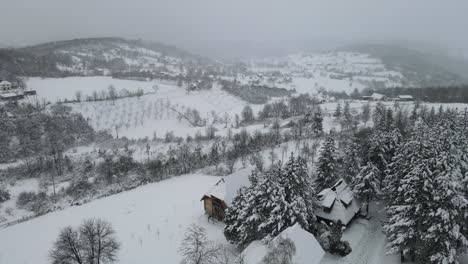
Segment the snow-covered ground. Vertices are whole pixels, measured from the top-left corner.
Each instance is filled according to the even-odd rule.
[[[58,100],[65,100],[63,99],[74,100],[76,97],[76,92],[80,91],[82,93],[83,99],[87,96],[92,96],[93,92],[97,92],[99,94],[103,91],[107,92],[110,85],[112,85],[118,92],[124,89],[134,92],[141,88],[146,93],[155,91],[155,89],[159,83],[151,81],[146,82],[140,81],[117,79],[106,76],[94,76],[92,77],[77,77],[55,78],[47,78],[31,77],[26,79],[26,84],[29,89],[36,90],[38,99],[40,100],[44,99],[48,101],[54,102]]]
[[[218,241],[224,241],[221,225],[212,224],[207,222],[200,199],[205,190],[217,182],[220,177],[200,175],[187,175],[161,182],[147,185],[133,190],[108,197],[83,205],[52,213],[6,228],[0,228],[0,263],[23,264],[36,264],[49,263],[48,253],[58,235],[60,229],[68,225],[77,227],[84,219],[93,218],[101,218],[111,222],[116,231],[118,239],[123,245],[119,255],[119,263],[133,263],[137,264],[152,263],[179,263],[180,257],[177,251],[187,227],[193,223],[197,223],[207,228],[209,238]]]
[[[10,199],[0,204],[0,223],[7,222],[20,219],[24,217],[29,217],[35,214],[30,211],[18,208],[16,205],[17,198],[21,192],[37,192],[40,188],[39,183],[39,179],[27,179],[25,180],[20,180],[6,186],[7,189],[11,195]]]
[[[119,255],[119,263],[179,263],[181,258],[178,252],[179,247],[185,231],[188,226],[195,223],[204,227],[210,239],[222,244],[227,244],[223,235],[223,224],[208,222],[203,210],[203,206],[200,200],[201,196],[218,181],[220,177],[195,174],[173,178],[162,182],[146,185],[133,190],[97,200],[81,206],[71,207],[64,210],[51,213],[19,224],[4,228],[0,228],[0,263],[36,264],[49,263],[48,254],[61,228],[70,225],[76,227],[85,219],[94,218],[101,218],[111,222],[116,231],[117,237],[122,246]],[[350,242],[353,251],[347,256],[343,258],[328,254],[322,260],[322,264],[331,264],[348,263],[352,264],[371,263],[395,264],[400,263],[398,255],[385,255],[385,237],[381,229],[381,221],[384,213],[375,206],[372,211],[373,218],[369,221],[364,219],[355,219],[344,233],[344,239]],[[462,258],[461,263],[468,263]]]
[[[215,113],[218,119],[228,115],[231,123],[233,123],[235,114],[240,114],[242,110],[248,103],[222,90],[216,85],[210,90],[195,91],[188,93],[184,88],[158,81],[152,81],[148,82],[114,79],[110,77],[70,77],[68,78],[29,78],[28,87],[37,90],[38,98],[50,101],[69,99],[73,100],[77,91],[81,91],[84,97],[95,92],[107,91],[109,85],[113,85],[117,91],[124,89],[131,91],[141,89],[148,94],[138,97],[118,99],[114,102],[108,101],[69,103],[73,110],[82,114],[96,130],[109,130],[114,136],[124,136],[130,138],[142,138],[147,137],[152,138],[155,134],[159,137],[163,137],[166,132],[173,131],[175,136],[195,135],[199,131],[204,135],[205,127],[195,127],[185,120],[178,118],[179,113],[184,113],[188,109],[196,109],[200,114],[201,118],[213,121]],[[263,105],[251,105],[255,114]],[[219,129],[224,128],[220,124]]]
[[[249,68],[255,75],[242,76],[238,79],[243,83],[258,82],[263,84],[293,89],[300,93],[315,93],[322,89],[330,91],[351,93],[354,89],[362,90],[367,87],[387,87],[402,86],[403,82],[407,81],[401,73],[387,69],[380,59],[374,58],[367,54],[352,52],[334,52],[295,54],[284,57],[253,60],[248,62]],[[274,78],[278,75],[274,72],[279,72],[285,76],[291,77],[291,82],[285,82],[280,78]]]

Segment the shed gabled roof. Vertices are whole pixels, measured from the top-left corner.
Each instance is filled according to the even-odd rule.
[[[234,173],[224,177],[217,182],[212,188],[205,193],[206,196],[213,196],[219,199],[224,200],[229,207],[231,203],[236,196],[239,189],[244,186],[246,187],[250,186],[250,182],[248,177],[253,169],[251,166],[244,169],[242,169]]]

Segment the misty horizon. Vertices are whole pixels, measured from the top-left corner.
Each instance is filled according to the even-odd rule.
[[[37,2],[22,0],[3,4],[4,10],[9,10],[0,17],[2,40],[0,44],[4,46],[26,46],[47,42],[80,38],[115,36],[130,39],[141,39],[175,46],[202,55],[220,57],[267,55],[314,50],[328,50],[341,46],[359,43],[423,43],[446,50],[466,52],[468,37],[464,34],[468,21],[464,14],[468,7],[468,3],[458,1],[454,4],[446,4],[435,1],[413,1],[409,3],[401,0],[382,3],[377,3],[367,0],[354,1],[350,3],[327,3],[323,1],[298,1],[293,4],[277,2],[259,1],[253,3],[241,1],[223,3],[209,0],[201,2],[179,1],[158,1],[138,0],[131,3],[122,0],[107,2],[82,1],[78,4],[55,0],[48,0]]]

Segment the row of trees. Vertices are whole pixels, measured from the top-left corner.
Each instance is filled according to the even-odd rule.
[[[254,85],[240,85],[235,79],[234,81],[220,80],[221,89],[250,103],[255,104],[265,104],[272,97],[283,97],[289,96],[293,93],[287,89],[264,86]]]
[[[42,162],[47,160],[51,160],[55,169],[57,174],[62,175],[64,164],[64,151],[73,144],[82,143],[88,143],[93,141],[97,134],[88,124],[88,123],[80,114],[72,113],[70,108],[60,104],[51,106],[49,110],[40,109],[28,104],[23,105],[7,104],[0,109],[0,125],[2,128],[0,132],[0,161],[5,162],[11,159],[18,158],[22,159],[27,166],[28,172],[32,173],[35,169],[34,164],[41,164],[40,158],[38,162],[34,162],[40,156],[44,157]]]

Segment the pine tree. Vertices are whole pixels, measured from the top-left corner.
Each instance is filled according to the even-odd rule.
[[[353,121],[353,117],[352,117],[350,109],[350,105],[348,101],[346,101],[345,104],[343,112],[343,119],[341,125],[344,131],[348,131],[351,130]]]
[[[393,168],[391,179],[398,181],[399,186],[391,188],[389,203],[387,207],[387,213],[389,217],[388,223],[384,227],[389,242],[387,246],[391,253],[401,252],[402,255],[410,254],[414,257],[416,250],[415,246],[419,239],[420,235],[419,227],[423,221],[422,216],[423,207],[420,205],[427,201],[430,191],[425,187],[425,183],[429,182],[429,172],[422,162],[424,158],[428,157],[430,149],[422,141],[426,135],[427,128],[423,126],[418,126],[413,133],[411,139],[405,144],[401,148],[397,157],[396,162],[400,160],[407,161],[403,164],[396,164]],[[410,154],[412,157],[407,159]]]
[[[297,221],[304,229],[316,229],[313,225],[315,221],[314,210],[316,203],[315,199],[316,199],[315,191],[313,187],[312,180],[309,176],[306,161],[300,157],[296,159],[294,157],[292,153],[288,161],[285,165],[284,171],[280,178],[278,179],[280,184],[284,189],[286,194],[285,199],[293,210],[290,214],[285,216],[290,219],[289,226],[294,225]]]
[[[262,220],[256,210],[255,201],[254,191],[250,188],[241,188],[238,192],[231,205],[226,211],[224,220],[225,222],[224,234],[227,240],[240,247],[246,247],[250,242],[261,238],[257,230]]]
[[[313,211],[315,204],[315,193],[309,178],[305,161],[301,158],[295,159],[292,155],[290,159],[284,167],[279,163],[274,165],[271,169],[266,172],[262,173],[255,171],[248,177],[253,180],[250,187],[241,189],[226,212],[224,233],[228,241],[240,247],[246,247],[251,241],[262,239],[269,241],[281,232],[288,227],[298,223],[304,228],[310,230],[315,230],[315,218]]]
[[[369,121],[371,113],[370,109],[370,105],[371,104],[367,103],[365,104],[364,104],[362,108],[362,112],[361,116],[362,120],[364,123],[365,124]]]
[[[333,115],[336,119],[340,119],[342,115],[342,108],[340,103],[338,103],[334,113]]]
[[[366,202],[366,213],[369,214],[369,204],[380,192],[380,172],[375,165],[371,162],[367,162],[367,163],[356,176],[354,180],[352,185],[354,186],[354,192],[361,198],[365,198]]]
[[[246,246],[252,241],[262,239],[269,240],[277,235],[290,225],[289,220],[284,216],[290,214],[293,209],[286,202],[284,188],[280,186],[277,180],[277,173],[282,173],[282,169],[280,165],[274,166],[274,170],[267,172],[260,176],[255,171],[256,177],[249,177],[256,179],[249,188],[242,188],[234,199],[231,206],[227,209],[224,220],[225,224],[224,233],[227,240],[236,245],[242,248]]]
[[[386,114],[386,109],[382,102],[379,101],[376,105],[375,108],[372,118],[373,118],[374,126],[375,127],[380,130],[384,130],[385,128],[386,122],[385,124]]]
[[[311,130],[313,134],[318,136],[322,134],[323,132],[323,119],[322,112],[320,107],[316,107],[318,108],[314,111],[313,118],[311,125]]]
[[[254,192],[256,196],[254,202],[260,217],[262,220],[257,228],[261,239],[269,241],[278,235],[282,231],[297,221],[294,214],[296,209],[299,212],[305,212],[305,205],[296,208],[292,208],[286,199],[286,193],[284,187],[279,184],[278,177],[281,177],[282,171],[281,166],[277,166],[275,170],[267,172],[261,179],[254,188]]]
[[[389,242],[388,246],[391,252],[399,251],[405,255],[410,253],[414,257],[424,263],[456,263],[456,257],[460,252],[462,248],[467,246],[468,242],[463,231],[463,224],[466,220],[464,213],[467,208],[467,201],[461,194],[462,189],[460,182],[462,167],[460,160],[459,140],[458,132],[453,125],[441,124],[432,128],[420,123],[416,123],[412,136],[398,151],[390,168],[389,180],[397,182],[387,186],[386,190],[389,194],[389,204],[386,211],[389,216],[388,223],[384,226]]]
[[[387,130],[380,127],[375,129],[369,137],[369,144],[368,155],[367,159],[373,163],[377,168],[380,172],[380,178],[379,176],[381,186],[379,187],[383,188],[385,172],[388,168],[390,162],[391,162],[394,155],[401,142],[402,137],[398,129]]]
[[[336,150],[334,137],[332,131],[325,140],[325,141],[320,154],[318,163],[317,168],[317,176],[315,180],[316,190],[320,191],[326,188],[328,188],[335,184],[337,180],[336,169],[337,164],[336,157]]]
[[[354,177],[358,174],[360,170],[360,166],[362,162],[362,159],[359,152],[361,147],[359,143],[359,139],[355,134],[350,140],[350,142],[345,146],[343,161],[341,167],[341,174],[347,183],[351,183],[354,181]]]

